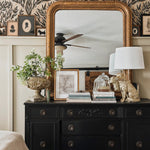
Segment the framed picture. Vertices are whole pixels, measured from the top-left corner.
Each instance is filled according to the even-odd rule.
[[[5,36],[6,34],[6,27],[4,26],[2,27],[0,27],[0,36]]]
[[[18,34],[20,36],[34,36],[35,34],[35,16],[31,15],[27,16],[29,15],[19,15],[18,18],[18,31],[19,29]]]
[[[135,36],[140,36],[140,27],[138,26],[133,26],[132,29],[132,35]]]
[[[79,70],[77,69],[63,69],[59,71],[55,71],[54,82],[54,100],[66,100],[66,97],[67,99],[69,93],[75,92],[79,90]]]
[[[7,24],[7,35],[10,36],[17,36],[18,34],[18,22],[10,21],[8,21]]]
[[[142,35],[145,36],[150,36],[150,15],[147,14],[143,14],[142,17],[141,21],[142,19]]]
[[[37,36],[41,36],[45,37],[46,35],[46,28],[37,28]]]

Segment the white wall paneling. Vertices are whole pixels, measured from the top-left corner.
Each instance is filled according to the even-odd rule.
[[[37,52],[44,56],[46,55],[46,39],[43,37],[13,37],[1,36],[0,39],[0,72],[0,126],[0,130],[4,129],[7,130],[13,130],[18,132],[24,135],[24,105],[23,103],[27,100],[33,95],[33,91],[22,85],[16,78],[16,74],[9,71],[11,67],[14,63],[14,65],[18,64],[22,65],[24,60],[25,55],[29,54],[30,50],[34,48],[35,48]],[[150,91],[149,93],[150,85],[150,38],[148,37],[139,37],[137,38],[133,38],[133,45],[138,46],[142,46],[144,50],[145,66],[146,66],[145,70],[139,70],[133,71],[133,80],[138,83],[139,83],[140,87],[140,93],[141,97],[150,98]],[[84,81],[84,72],[83,70],[80,74],[82,81],[80,81],[80,88],[83,89],[85,88]]]
[[[24,102],[29,99],[33,95],[33,91],[29,89],[25,86],[21,84],[21,82],[16,79],[16,73],[11,73],[10,69],[12,65],[18,65],[16,64],[22,65],[24,60],[24,58],[34,47],[37,52],[43,56],[47,55],[46,54],[46,41],[44,37],[11,37],[1,36],[0,39],[0,69],[1,67],[0,82],[1,83],[0,88],[0,130],[13,130],[18,132],[24,135]]]

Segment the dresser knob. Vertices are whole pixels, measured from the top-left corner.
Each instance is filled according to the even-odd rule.
[[[67,115],[69,116],[73,116],[73,110],[69,109],[68,111],[67,109]]]
[[[116,113],[114,109],[110,109],[109,111],[109,115],[114,116]]]
[[[68,127],[68,131],[74,131],[74,125],[73,124],[69,124]]]
[[[138,148],[142,148],[143,144],[142,141],[137,141],[136,144],[137,149]]]
[[[46,110],[42,109],[40,111],[40,115],[43,116],[47,115],[46,114]]]
[[[45,141],[41,141],[40,143],[40,147],[43,148],[47,147],[46,146],[46,142]]]
[[[137,109],[136,112],[137,117],[138,116],[142,116],[143,114],[141,109]]]
[[[69,140],[68,143],[68,147],[70,148],[74,147],[74,142],[71,140]]]
[[[113,147],[115,146],[115,142],[111,140],[109,141],[108,142],[108,147],[114,148]]]
[[[111,124],[109,125],[108,126],[108,130],[113,131],[115,128],[115,126]]]

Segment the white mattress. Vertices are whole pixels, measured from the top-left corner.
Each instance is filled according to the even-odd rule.
[[[23,137],[19,134],[15,132],[5,131],[1,131],[0,129],[0,150],[28,150],[28,149],[24,141]]]

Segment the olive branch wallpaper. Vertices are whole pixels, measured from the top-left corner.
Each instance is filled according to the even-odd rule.
[[[35,15],[36,17],[36,25],[40,26],[41,27],[45,27],[46,25],[46,12],[48,7],[57,0],[0,0],[0,26],[5,26],[7,25],[7,21],[17,21],[18,15]],[[125,3],[132,9],[133,15],[133,25],[136,26],[141,26],[141,14],[150,14],[150,0],[117,0]],[[81,1],[91,1],[89,0],[78,0]],[[96,0],[99,1],[109,1],[107,0]],[[78,1],[76,0],[71,0],[74,1]],[[95,0],[90,0],[93,1]]]

